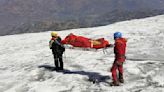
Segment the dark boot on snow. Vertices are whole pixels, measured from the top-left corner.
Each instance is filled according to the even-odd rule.
[[[120,86],[118,81],[114,81],[110,83],[110,86]]]
[[[124,83],[124,79],[119,79],[119,81],[120,83]]]
[[[119,74],[119,81],[120,83],[124,83],[123,75],[120,73]]]

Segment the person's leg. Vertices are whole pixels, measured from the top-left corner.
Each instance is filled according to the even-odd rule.
[[[54,55],[54,63],[57,71],[58,69],[59,71],[59,66],[58,59],[57,55]]]
[[[59,70],[63,70],[63,61],[62,54],[59,58],[60,66],[59,68],[61,69]]]
[[[119,75],[119,81],[122,83],[124,83],[123,72],[123,65],[119,65],[118,67]]]
[[[118,86],[119,84],[117,80],[117,67],[118,69],[117,64],[113,64],[112,68],[111,69],[113,81],[113,85],[111,86]]]

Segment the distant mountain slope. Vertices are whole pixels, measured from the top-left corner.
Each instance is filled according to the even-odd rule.
[[[104,25],[111,23],[128,19],[136,18],[140,18],[150,16],[156,15],[164,13],[164,1],[162,0],[109,0],[0,0],[0,35],[12,34],[26,32],[33,32],[51,30],[60,30],[72,28],[85,27]],[[26,26],[23,25],[28,25],[28,29]],[[47,21],[49,22],[47,25]],[[42,24],[44,25],[39,25]]]

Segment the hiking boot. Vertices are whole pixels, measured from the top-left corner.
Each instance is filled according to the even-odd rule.
[[[110,83],[110,86],[119,86],[119,82],[115,81],[114,81]]]
[[[120,83],[124,83],[124,79],[119,79],[119,81]]]
[[[59,70],[64,70],[64,69],[60,67]]]
[[[59,68],[54,69],[57,71],[59,71]]]
[[[124,83],[123,75],[120,73],[119,74],[119,81],[120,83]]]

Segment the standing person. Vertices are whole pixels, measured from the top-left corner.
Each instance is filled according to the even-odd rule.
[[[51,36],[52,36],[51,40],[49,42],[49,46],[51,50],[52,48],[52,52],[54,57],[54,63],[56,67],[57,72],[59,70],[63,70],[63,57],[62,57],[64,50],[65,52],[65,48],[61,43],[61,38],[62,37],[58,36],[57,32],[51,32]]]
[[[123,64],[125,61],[126,56],[125,58],[126,48],[126,39],[122,37],[122,33],[120,32],[115,32],[114,35],[115,44],[114,45],[114,49],[115,59],[113,65],[111,69],[113,79],[113,83],[112,81],[111,86],[119,86],[119,83],[124,83],[123,72]],[[116,70],[117,72],[117,68],[119,72],[118,74],[120,75],[118,77],[120,78],[117,78],[117,74]]]

